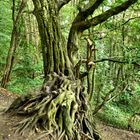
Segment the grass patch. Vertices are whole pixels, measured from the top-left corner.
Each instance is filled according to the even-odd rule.
[[[130,116],[131,118],[132,113],[133,112],[131,112],[127,109],[126,109],[123,107],[118,106],[112,103],[111,103],[109,104],[108,104],[104,107],[102,112],[100,112],[97,114],[97,118],[102,121],[109,125],[119,128],[126,129],[128,129],[128,123]],[[140,130],[140,115],[139,118],[138,116],[136,120],[135,118],[134,124],[132,126],[134,131],[139,132]]]
[[[22,77],[22,78],[20,77],[15,80],[10,81],[8,84],[7,89],[13,93],[20,94],[26,94],[28,92],[33,90],[34,89],[38,89],[42,84],[43,80],[37,77],[34,79],[33,79],[26,77]]]

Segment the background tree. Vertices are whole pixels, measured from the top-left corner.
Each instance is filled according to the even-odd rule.
[[[41,55],[40,52],[41,52],[39,39],[39,35],[37,27],[37,23],[35,17],[30,12],[33,8],[33,6],[32,1],[28,1],[26,5],[26,1],[24,1],[26,6],[22,9],[20,14],[19,15],[18,9],[19,9],[23,6],[23,2],[21,1],[11,1],[9,4],[6,0],[1,4],[1,8],[3,4],[5,9],[2,9],[10,12],[4,17],[9,20],[4,23],[3,16],[1,19],[1,24],[6,26],[6,28],[1,26],[1,35],[5,33],[7,33],[7,29],[10,32],[9,25],[11,25],[11,19],[10,21],[11,16],[16,18],[17,17],[18,19],[15,25],[13,22],[13,29],[11,37],[11,42],[13,42],[14,43],[10,43],[9,40],[5,41],[6,40],[5,36],[0,38],[4,41],[1,41],[1,50],[2,54],[0,58],[1,62],[1,66],[0,67],[3,72],[2,74],[2,71],[0,75],[1,81],[1,87],[5,87],[13,92],[20,93],[24,93],[30,89],[30,88],[35,86],[43,82],[39,79],[39,75],[43,73],[41,69],[42,65],[42,60],[40,59]],[[16,36],[16,43],[15,41],[13,36]],[[7,50],[9,44],[11,45],[10,46],[9,50]],[[13,8],[11,9],[10,5],[16,5],[11,7]],[[26,83],[26,82],[28,81],[28,87]],[[6,63],[5,61],[4,59],[6,59]],[[8,51],[8,55],[7,52],[5,51]]]
[[[20,23],[19,25],[20,21],[20,16],[22,16],[23,11],[26,5],[26,1],[22,1],[19,7],[19,10],[16,16],[15,13],[16,15],[16,11],[15,0],[13,0],[12,3],[12,13],[13,27],[11,37],[10,47],[8,53],[5,67],[4,72],[1,83],[1,86],[5,88],[7,83],[9,80],[10,74],[13,66],[15,54],[15,52],[17,48],[19,40],[19,33]]]
[[[5,62],[4,64],[6,58],[5,58],[7,53],[7,49],[9,44],[11,31],[12,25],[11,15],[11,11],[10,8],[11,4],[5,1],[1,1],[0,4],[1,4],[0,13],[0,32],[1,30],[0,35],[0,43],[1,41],[0,47],[0,51],[1,55],[0,60],[0,70],[1,68],[0,77],[1,77],[3,70],[4,66]]]

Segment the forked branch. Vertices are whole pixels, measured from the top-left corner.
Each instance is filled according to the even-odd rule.
[[[87,29],[91,27],[91,26],[95,26],[105,21],[109,18],[113,16],[114,15],[116,15],[122,12],[123,11],[124,11],[128,8],[133,4],[137,2],[139,0],[127,0],[127,1],[118,6],[115,7],[110,9],[105,12],[104,12],[101,14],[95,17],[85,21],[85,20],[81,22],[76,23],[75,26],[76,27],[78,28],[80,32],[82,32]]]
[[[95,0],[97,1],[92,0],[92,1],[88,3],[88,4],[83,7],[85,8],[80,9],[79,12],[75,18],[73,23],[75,23],[83,21],[90,15],[93,14],[94,11],[99,7],[101,3],[103,3],[104,0]]]

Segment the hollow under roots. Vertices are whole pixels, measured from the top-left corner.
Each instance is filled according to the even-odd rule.
[[[82,86],[80,80],[71,80],[67,77],[63,75],[59,76],[56,74],[51,74],[48,81],[44,83],[44,84],[42,89],[39,94],[35,95],[27,94],[29,95],[19,97],[13,102],[6,112],[9,112],[17,115],[23,115],[27,116],[27,118],[18,123],[18,131],[22,133],[28,128],[29,128],[33,129],[37,131],[41,129],[46,130],[47,138],[50,139],[55,139],[61,140],[65,139],[72,140],[83,140],[81,139],[87,140],[85,139],[99,140],[100,138],[99,134],[98,133],[95,128],[95,124],[91,121],[89,120],[88,111],[88,106],[86,100],[84,96],[84,91]]]

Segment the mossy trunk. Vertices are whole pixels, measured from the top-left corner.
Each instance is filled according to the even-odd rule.
[[[68,75],[72,74],[71,66],[67,53],[66,44],[61,32],[59,21],[58,9],[56,4],[55,0],[50,1],[48,0],[47,1],[33,0],[34,6],[35,6],[34,13],[36,17],[38,23],[39,31],[41,39],[42,47],[43,60],[44,64],[44,69],[45,77],[52,72],[56,72],[57,74],[67,72],[67,76]]]

